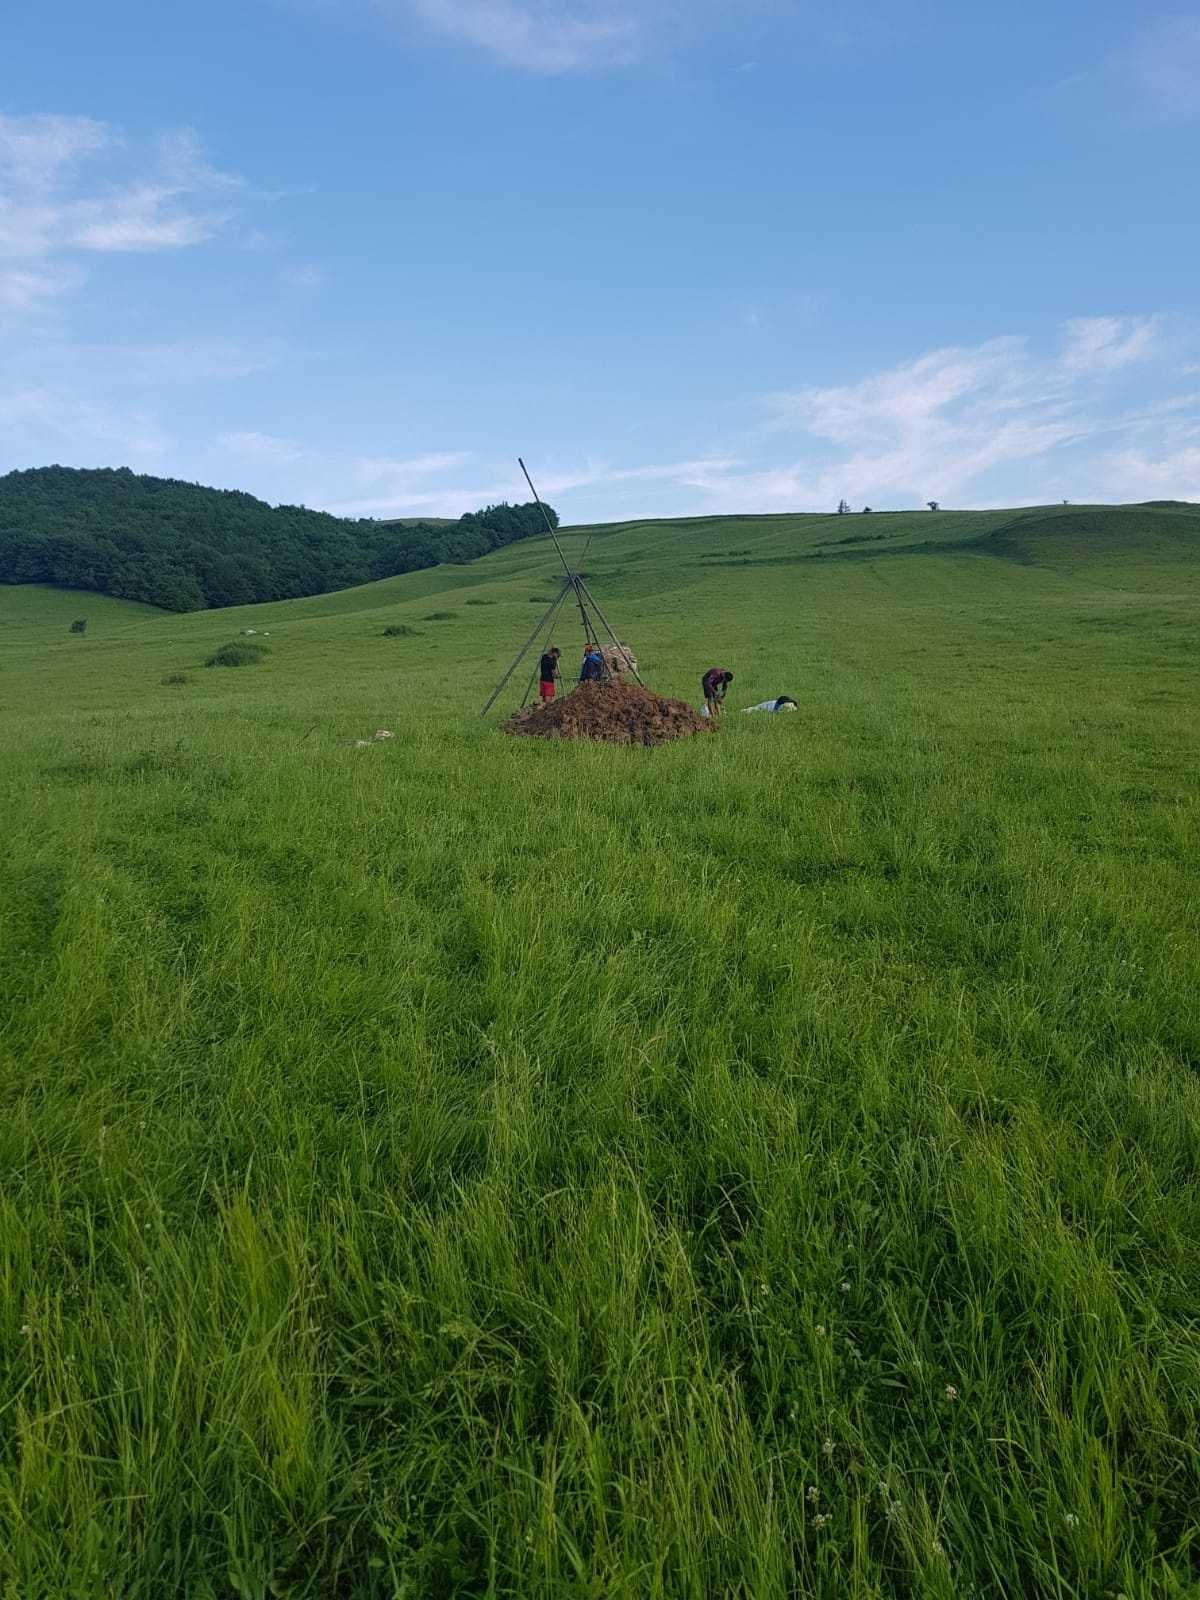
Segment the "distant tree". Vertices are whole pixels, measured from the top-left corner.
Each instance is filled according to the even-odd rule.
[[[273,507],[245,493],[210,489],[186,482],[139,475],[127,468],[78,470],[55,466],[0,475],[0,584],[42,583],[103,593],[181,611],[295,598],[365,583],[449,561],[465,562],[521,539],[545,535],[545,520],[536,503],[492,505],[453,522],[413,523],[345,519],[287,504]],[[558,513],[545,508],[553,526]]]
[[[69,630],[71,634],[81,635],[86,633],[87,625],[86,619],[80,619],[72,622]]]
[[[839,501],[837,509],[837,514],[841,515],[848,514],[851,510],[851,508],[847,502],[843,499]]]
[[[869,506],[864,506],[862,510],[862,514],[871,514],[873,509]]]
[[[939,502],[930,500],[932,501],[927,502],[928,509],[932,512],[936,512],[940,510]]]

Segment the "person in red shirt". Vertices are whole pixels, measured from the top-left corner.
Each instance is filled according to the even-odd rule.
[[[558,674],[558,666],[561,653],[557,647],[550,646],[540,659],[540,674],[539,693],[542,701],[547,701],[555,697]]]
[[[719,718],[728,685],[733,682],[733,673],[727,669],[713,667],[704,674],[701,683],[703,696],[708,715],[715,719]]]

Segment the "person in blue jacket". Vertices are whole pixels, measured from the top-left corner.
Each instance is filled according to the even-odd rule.
[[[603,658],[600,648],[597,644],[589,644],[586,648],[579,678],[579,682],[601,681],[605,675],[605,670]]]

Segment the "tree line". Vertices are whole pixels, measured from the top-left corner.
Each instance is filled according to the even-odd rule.
[[[246,493],[133,473],[129,468],[79,469],[51,466],[0,475],[0,584],[41,583],[97,592],[152,604],[175,612],[303,597],[348,587],[444,563],[466,563],[510,543],[546,531],[537,503],[491,506],[447,522],[393,522],[345,519],[299,506],[271,506]],[[547,507],[553,525],[558,515]]]

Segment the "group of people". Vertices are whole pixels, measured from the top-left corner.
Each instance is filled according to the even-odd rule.
[[[702,714],[719,720],[728,688],[735,678],[731,670],[714,666],[704,673],[701,682],[703,705]],[[553,700],[560,677],[561,650],[551,644],[539,660],[539,693],[542,701]],[[602,649],[597,643],[590,642],[586,645],[578,682],[601,681],[608,675]],[[781,696],[743,709],[746,713],[793,711],[797,709],[797,702],[789,696]]]
[[[539,673],[539,695],[544,702],[555,697],[561,676],[560,668],[561,652],[556,646],[550,645],[540,658]],[[598,643],[590,642],[586,645],[578,682],[601,681],[607,674],[603,653]]]

